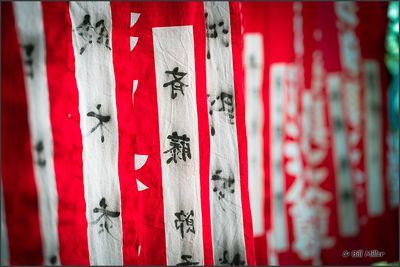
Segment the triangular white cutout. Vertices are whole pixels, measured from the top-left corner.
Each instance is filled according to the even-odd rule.
[[[138,86],[138,80],[133,80],[133,89],[132,93],[133,95],[136,91]]]
[[[138,190],[138,191],[142,191],[148,189],[148,187],[142,183],[142,182],[137,179],[136,179]]]
[[[141,168],[146,162],[148,158],[148,155],[145,155],[135,154],[134,159],[135,157],[135,170],[137,170]]]
[[[136,45],[138,41],[139,38],[137,37],[130,37],[130,51],[132,51]]]
[[[130,26],[131,27],[137,22],[140,15],[140,13],[131,13],[131,17]]]
[[[137,89],[138,85],[138,80],[134,80],[133,82],[132,95],[132,106],[134,106],[134,95]]]

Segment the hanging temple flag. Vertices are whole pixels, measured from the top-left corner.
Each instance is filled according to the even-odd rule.
[[[246,110],[248,139],[258,143],[249,147],[249,164],[252,168],[253,175],[248,177],[254,229],[255,249],[257,264],[283,265],[336,264],[370,264],[379,261],[377,257],[385,257],[398,262],[398,206],[390,206],[386,199],[390,199],[391,184],[385,170],[389,163],[385,154],[389,148],[385,146],[384,139],[387,134],[386,94],[387,78],[384,74],[384,45],[387,3],[319,3],[310,3],[243,3],[243,17],[245,48],[244,57],[246,64]],[[344,251],[367,253],[374,250],[381,253],[376,257],[345,255]],[[374,19],[380,23],[371,28],[366,21]],[[263,119],[256,119],[256,111],[263,111]],[[264,152],[260,158],[258,150],[261,145]],[[263,73],[262,82],[258,81],[259,72]],[[382,232],[382,226],[392,230]],[[264,165],[260,169],[260,160]]]
[[[391,133],[388,129],[387,88],[389,80],[384,64],[384,45],[387,4],[342,2],[283,3],[261,2],[89,2],[1,2],[2,67],[1,116],[2,133],[1,214],[1,265],[169,265],[183,266],[242,265],[331,265],[370,264],[380,261],[398,261],[399,193],[389,185],[398,184]]]

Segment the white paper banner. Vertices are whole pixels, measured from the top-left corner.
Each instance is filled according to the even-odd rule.
[[[274,249],[277,251],[284,251],[288,249],[287,217],[286,207],[284,202],[285,188],[285,182],[284,178],[282,157],[283,153],[283,132],[284,112],[285,96],[284,98],[285,75],[287,68],[286,64],[277,63],[275,64],[271,64],[270,71],[270,130],[271,158],[270,167],[271,195],[272,201],[271,206],[272,226],[271,239],[273,239]]]
[[[176,27],[167,27],[153,28],[154,53],[156,72],[158,109],[159,115],[160,147],[163,189],[167,263],[168,265],[185,264],[204,265],[201,205],[200,192],[198,119],[197,112],[193,30],[192,26],[178,26]]]
[[[381,117],[382,119],[382,112],[381,89],[379,66],[378,62],[371,60],[366,60],[364,63],[365,91],[364,95],[365,119],[365,131],[366,141],[364,145],[365,152],[365,163],[367,183],[367,204],[369,216],[377,216],[383,214],[384,210],[382,167],[382,147],[383,143],[382,136],[382,131],[383,127]]]
[[[243,221],[241,197],[238,144],[236,126],[236,109],[234,89],[234,81],[232,53],[231,28],[229,2],[205,2],[206,46],[207,46],[206,59],[207,92],[210,127],[210,186],[212,237],[214,256],[214,264],[219,265],[236,263],[243,266],[246,262],[246,253],[244,239]]]
[[[46,64],[46,53],[42,9],[41,2],[13,2],[15,16],[17,33],[19,40],[24,69],[25,83],[27,99],[28,113],[28,119],[30,130],[34,168],[34,173],[37,187],[41,233],[42,238],[44,265],[60,264],[59,258],[58,221],[58,200],[54,169],[53,154],[53,142],[50,118],[50,110],[47,79]]]
[[[329,74],[327,77],[327,86],[329,98],[329,102],[330,120],[332,124],[332,128],[333,134],[332,139],[334,164],[335,168],[337,199],[338,208],[339,230],[341,236],[346,237],[351,237],[357,235],[359,228],[357,217],[357,212],[353,192],[353,187],[350,172],[349,160],[347,154],[347,148],[345,132],[345,123],[343,118],[341,94],[340,93],[341,79],[339,74]]]
[[[115,81],[112,57],[112,23],[110,6],[109,2],[70,2],[70,12],[72,23],[72,30],[76,72],[75,72],[79,94],[79,102],[80,122],[83,144],[83,166],[85,197],[87,207],[86,212],[88,224],[88,237],[90,260],[91,265],[123,265],[122,247],[121,204],[118,171],[118,126],[115,93]]]
[[[263,38],[260,33],[248,33],[244,35],[245,74],[246,102],[246,123],[248,146],[249,191],[251,208],[252,212],[253,230],[255,237],[265,234],[264,219],[264,183],[265,175],[264,170],[263,143],[264,111],[262,89],[263,75],[264,67]]]

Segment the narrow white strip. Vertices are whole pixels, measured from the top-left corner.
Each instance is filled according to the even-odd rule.
[[[282,157],[283,151],[283,135],[284,107],[285,99],[284,95],[285,79],[285,75],[287,68],[286,64],[277,63],[271,65],[270,70],[270,129],[271,159],[270,166],[272,210],[272,235],[273,243],[275,246],[276,251],[284,251],[288,249],[287,217],[286,208],[284,201],[285,189],[285,182],[284,178]]]
[[[381,89],[379,67],[379,63],[374,60],[367,60],[364,62],[365,92],[364,105],[366,113],[365,114],[365,131],[366,141],[364,145],[365,152],[365,164],[367,180],[367,205],[369,215],[374,216],[381,215],[384,211],[384,206],[382,178],[382,129],[382,112]]]
[[[27,96],[28,116],[30,131],[34,164],[34,171],[38,194],[40,222],[43,248],[44,265],[56,264],[60,264],[59,258],[58,221],[58,198],[56,185],[53,158],[53,141],[51,127],[46,65],[46,53],[42,9],[40,2],[13,2],[16,24],[16,28],[21,48],[21,52],[24,68],[25,84]]]
[[[130,27],[133,27],[136,22],[138,21],[140,14],[141,13],[131,13]]]
[[[333,135],[332,139],[334,163],[335,169],[337,193],[337,204],[339,223],[339,231],[341,236],[346,237],[354,236],[358,233],[359,229],[357,218],[357,212],[354,199],[352,181],[351,181],[349,161],[347,154],[347,148],[342,108],[342,100],[340,91],[341,81],[339,74],[329,74],[327,78],[327,86],[329,97],[330,120],[332,125]]]
[[[214,261],[215,265],[231,264],[235,262],[243,266],[246,262],[241,195],[238,145],[236,123],[236,101],[235,97],[230,16],[229,2],[204,2],[206,30],[206,44],[207,48],[206,59],[207,90],[210,127],[210,185],[212,238],[214,254]]]
[[[109,2],[70,2],[70,14],[72,22],[72,30],[77,84],[79,93],[79,101],[80,123],[83,145],[83,163],[85,198],[87,207],[86,212],[88,224],[88,242],[91,265],[123,265],[122,247],[121,206],[118,172],[118,129],[115,90],[115,81],[112,57],[111,36],[112,22]]]
[[[262,88],[264,64],[263,49],[263,39],[260,33],[249,33],[244,35],[245,74],[246,108],[246,122],[248,145],[249,192],[253,223],[253,232],[256,237],[265,234],[264,219],[264,181],[263,144],[264,111],[262,99]]]
[[[303,109],[301,117],[301,127],[303,131],[301,141],[301,148],[304,154],[306,155],[310,155],[311,145],[311,138],[312,132],[311,128],[312,122],[311,124],[312,112],[312,97],[311,90],[306,90],[302,92],[301,100],[302,102],[302,109]],[[322,158],[322,156],[319,157]],[[322,150],[317,150],[320,151]],[[324,152],[319,152],[322,153]]]
[[[1,238],[0,259],[0,264],[3,266],[9,265],[9,254],[8,239],[8,235],[6,225],[6,221],[4,205],[4,201],[3,190],[2,181],[0,181],[1,185],[0,190],[1,212],[0,217],[1,215]]]
[[[163,190],[167,264],[172,265],[189,262],[204,265],[200,189],[199,144],[196,93],[193,30],[192,26],[178,26],[176,27],[167,27],[153,28],[154,53],[156,72],[158,108]]]

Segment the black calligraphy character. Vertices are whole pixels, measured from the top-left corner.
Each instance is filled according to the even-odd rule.
[[[176,67],[172,70],[174,71],[165,71],[166,74],[172,74],[174,78],[175,79],[169,82],[165,83],[164,83],[163,87],[166,87],[171,86],[172,90],[171,91],[171,98],[174,99],[176,98],[177,94],[175,91],[179,91],[184,95],[183,87],[189,87],[180,80],[184,79],[182,78],[187,75],[187,73],[181,72],[179,72],[179,68],[177,67]]]
[[[373,101],[375,102],[370,103],[369,107],[371,111],[375,114],[379,115],[381,112],[381,104],[379,102]]]
[[[340,195],[342,200],[346,202],[351,201],[353,198],[353,194],[351,190],[345,189],[347,190],[343,190]]]
[[[236,266],[241,265],[245,265],[245,261],[243,260],[241,260],[241,255],[238,253],[235,254],[231,262],[228,259],[228,251],[226,250],[224,250],[223,254],[223,258],[220,258],[219,260],[221,264],[225,264],[233,266],[234,265]]]
[[[282,84],[281,77],[277,77],[275,80],[275,86],[277,91],[281,90]]]
[[[110,230],[112,227],[112,222],[110,218],[116,218],[120,216],[120,212],[107,210],[106,198],[105,200],[104,196],[100,201],[99,204],[100,208],[94,208],[93,211],[94,213],[98,213],[102,214],[95,220],[96,221],[90,222],[95,225],[100,222],[100,221],[104,216],[104,220],[103,223],[100,223],[100,227],[99,234],[105,231],[113,237],[116,238],[111,234]]]
[[[197,265],[200,263],[198,262],[194,262],[190,261],[192,257],[193,256],[187,255],[182,255],[181,258],[183,261],[183,262],[177,264],[176,266],[192,266]]]
[[[375,77],[374,73],[370,72],[367,76],[368,82],[370,86],[369,88],[373,91],[377,89],[378,88],[376,76]]]
[[[369,90],[373,92],[376,90],[378,90],[378,83],[376,75],[372,72],[371,72],[369,73],[368,73],[367,77],[369,85]],[[376,114],[380,114],[381,110],[381,106],[379,102],[375,101],[373,101],[373,102],[369,104],[369,108],[372,112]]]
[[[109,47],[109,34],[107,29],[105,26],[104,19],[100,20],[95,24],[96,31],[99,27],[99,30],[95,32],[98,34],[97,43],[99,44],[103,44],[103,40],[104,42],[105,47],[111,50],[111,47]]]
[[[234,111],[233,96],[234,95],[223,92],[221,92],[221,93],[216,99],[221,101],[222,106],[221,107],[218,111],[221,111],[225,113],[228,118],[228,120],[230,124],[234,124]]]
[[[284,200],[282,192],[276,192],[278,193],[274,193],[274,203],[275,201],[274,205],[276,208],[277,213],[281,214],[283,212],[281,207],[284,205]]]
[[[88,44],[92,44],[92,38],[95,31],[94,27],[91,24],[90,19],[90,15],[88,14],[87,13],[84,17],[83,22],[78,26],[76,28],[77,31],[79,36],[83,39],[85,43],[80,49],[80,55],[82,55],[84,51],[85,51]]]
[[[340,93],[338,91],[334,91],[331,93],[331,97],[332,101],[340,101]]]
[[[41,157],[42,154],[44,150],[44,146],[42,141],[41,140],[37,142],[35,146],[35,151],[36,149],[38,159],[37,163],[40,167],[44,167],[46,164],[46,160],[42,158]]]
[[[249,134],[251,136],[256,136],[258,132],[256,131],[258,131],[258,127],[259,125],[257,120],[252,120],[250,126],[251,124]]]
[[[178,218],[173,222],[175,222],[175,226],[178,231],[179,229],[181,233],[181,237],[184,238],[184,234],[190,232],[195,233],[194,224],[194,219],[193,221],[194,213],[191,209],[189,213],[185,213],[182,209],[180,212],[176,212],[175,215]],[[185,233],[185,227],[187,228]]]
[[[282,162],[279,160],[275,160],[274,163],[274,170],[277,172],[281,172],[282,168]]]
[[[234,189],[234,182],[235,182],[234,178],[230,177],[226,178],[221,176],[222,170],[216,170],[212,176],[211,180],[214,181],[214,185],[213,192],[216,192],[218,195],[218,199],[220,200],[225,197],[225,193],[229,192],[229,193],[233,194],[235,190]],[[221,186],[221,181],[222,183],[222,188],[218,186]]]
[[[95,23],[95,27],[92,26],[91,22],[91,18],[89,14],[85,14],[83,21],[80,25],[76,27],[78,34],[83,40],[85,42],[84,44],[80,49],[80,55],[82,55],[86,49],[87,45],[93,43],[92,39],[94,36],[97,37],[96,40],[98,44],[103,44],[104,42],[104,46],[110,50],[112,49],[109,45],[109,33],[106,27],[105,26],[105,22],[103,18]]]
[[[343,172],[348,170],[349,166],[348,161],[348,159],[344,157],[342,157],[339,161],[341,171]]]
[[[105,116],[101,115],[100,108],[101,108],[101,104],[98,104],[96,107],[98,111],[98,114],[92,111],[87,113],[88,118],[89,117],[93,117],[99,120],[98,124],[94,127],[91,129],[90,133],[93,133],[100,125],[101,137],[101,141],[103,144],[104,140],[103,127],[105,127],[104,123],[109,122],[111,117],[112,116],[107,115]]]
[[[210,123],[211,135],[214,136],[215,134],[215,130],[213,117],[214,111],[219,112],[223,112],[226,116],[228,119],[228,123],[233,124],[235,123],[234,118],[235,117],[234,112],[234,105],[233,96],[234,95],[223,92],[222,92],[215,98],[214,98],[209,94],[207,94],[208,102],[208,106],[210,118]],[[218,100],[219,105],[216,105],[217,101]]]
[[[257,64],[255,56],[252,54],[251,56],[250,54],[249,63],[249,67],[252,69],[256,69],[258,66],[258,64]]]
[[[344,126],[343,120],[339,118],[335,118],[333,121],[334,129],[338,131],[339,131],[343,130]]]
[[[216,39],[220,38],[221,41],[224,46],[225,47],[229,47],[229,38],[228,34],[229,32],[229,28],[225,26],[225,24],[224,20],[220,20],[218,23],[214,23],[212,20],[210,24],[207,21],[212,19],[209,19],[209,15],[206,11],[205,13],[206,25],[206,36],[207,38]],[[211,55],[210,56],[209,41],[207,41],[207,59],[210,59]]]
[[[207,94],[207,96],[209,104],[209,111],[210,119],[211,127],[210,125],[211,131],[211,135],[214,136],[215,134],[215,130],[213,121],[213,117],[212,117],[214,109],[213,111],[213,105],[215,104],[216,100],[214,99],[209,99],[211,98],[210,94]]]
[[[282,128],[280,126],[276,126],[275,129],[275,136],[277,137],[281,137],[282,133]]]
[[[24,61],[25,64],[29,70],[27,71],[26,75],[30,76],[30,78],[33,78],[34,74],[33,69],[33,60],[32,56],[34,49],[35,48],[33,44],[26,44],[28,45],[23,45],[24,51],[25,51],[25,55],[26,59]]]
[[[175,130],[170,136],[169,134],[167,138],[171,140],[170,143],[171,148],[163,152],[164,153],[171,153],[171,157],[165,162],[168,164],[174,161],[176,164],[179,158],[186,162],[186,158],[191,159],[190,142],[189,144],[190,138],[186,136],[186,134],[179,136]]]
[[[58,260],[56,259],[58,259],[56,255],[52,255],[49,260],[50,264],[55,265],[56,264]]]

